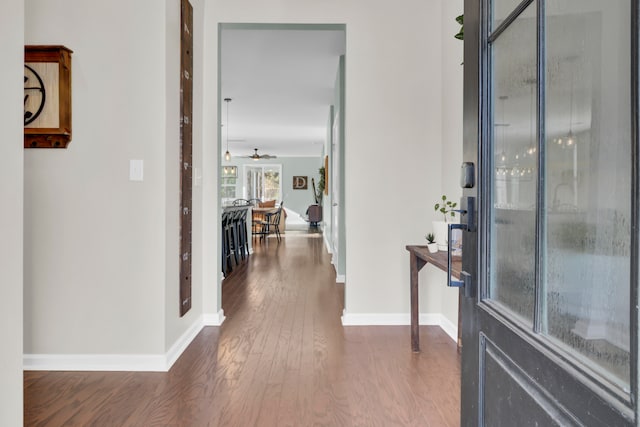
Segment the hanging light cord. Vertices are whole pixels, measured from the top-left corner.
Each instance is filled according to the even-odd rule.
[[[503,95],[498,98],[501,100],[502,112],[501,110],[502,116],[502,124],[501,122],[502,130],[502,140],[501,161],[504,165],[507,159],[506,150],[506,129],[507,125],[505,121],[505,104],[508,97],[507,95]]]
[[[569,138],[573,138],[572,130],[573,112],[573,108],[574,88],[574,76],[572,72],[571,77],[571,81],[570,102],[570,121]],[[572,139],[570,143],[573,143]]]
[[[229,131],[229,100],[228,98],[226,99],[227,103],[227,110],[226,127],[227,125],[226,134],[226,150],[228,153]]]

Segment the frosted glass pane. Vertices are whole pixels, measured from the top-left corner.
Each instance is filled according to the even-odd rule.
[[[557,340],[598,371],[625,389],[629,389],[630,371],[630,238],[631,194],[630,53],[630,1],[613,0],[586,4],[581,1],[549,0],[547,11],[547,90],[546,223],[547,231],[544,257],[546,261],[546,314],[543,318],[543,327],[547,334]]]
[[[491,261],[489,297],[501,303],[531,324],[533,318],[534,306],[536,197],[536,102],[535,95],[536,79],[536,20],[522,15],[499,36],[492,46],[493,83],[492,88],[493,110],[493,154],[494,168],[492,182],[492,199],[493,205],[491,221]]]
[[[491,29],[494,29],[500,25],[516,8],[523,0],[495,0],[492,2],[491,17]],[[536,14],[536,8],[529,6],[520,16],[524,18],[535,18]]]

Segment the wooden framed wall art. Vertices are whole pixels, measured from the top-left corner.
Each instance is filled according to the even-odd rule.
[[[66,148],[72,138],[71,73],[71,50],[63,46],[55,45],[34,45],[25,47],[24,82],[24,148]]]
[[[296,190],[306,190],[308,187],[308,176],[293,176],[293,189]]]
[[[181,24],[180,87],[180,168],[181,190],[180,223],[180,317],[184,316],[190,309],[192,305],[192,288],[191,284],[192,268],[192,178],[193,168],[192,125],[193,99],[193,59],[192,55],[193,47],[193,9],[188,0],[181,0]]]
[[[327,195],[329,194],[329,157],[327,154],[324,159],[324,173],[325,181],[324,194]]]

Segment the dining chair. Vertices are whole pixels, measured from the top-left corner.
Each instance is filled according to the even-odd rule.
[[[265,219],[262,223],[262,228],[261,239],[270,234],[274,231],[279,243],[281,240],[281,235],[279,226],[284,202],[281,202],[279,208],[275,212],[267,213],[265,215]]]

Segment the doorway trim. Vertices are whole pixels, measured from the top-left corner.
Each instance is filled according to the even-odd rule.
[[[345,53],[346,51],[346,39],[347,29],[345,24],[311,23],[306,24],[300,23],[226,23],[222,22],[218,24],[217,45],[217,97],[216,101],[217,111],[217,128],[216,159],[215,172],[218,176],[223,163],[220,155],[222,147],[222,130],[220,125],[222,121],[222,60],[222,30],[279,30],[302,31],[343,31],[345,39]],[[339,240],[342,263],[338,260],[336,267],[336,275],[344,282],[346,275],[346,239],[345,222],[344,183],[345,179],[344,144],[346,132],[345,106],[346,70],[346,53],[340,57],[340,65],[337,71],[340,71],[340,93],[341,125],[339,130],[340,136],[340,166],[339,170],[340,182],[340,193],[338,197],[342,202],[340,209],[340,219]],[[216,260],[217,284],[217,304],[216,311],[222,314],[222,290],[221,257],[217,255]],[[216,182],[217,218],[221,218],[223,209],[221,201],[220,182]],[[218,231],[216,244],[218,249],[222,246],[221,235]],[[343,267],[340,274],[339,266]]]

